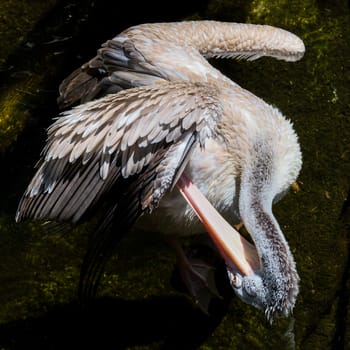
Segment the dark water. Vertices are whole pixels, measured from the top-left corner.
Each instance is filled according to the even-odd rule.
[[[0,349],[61,349],[65,348],[138,349],[350,349],[349,324],[349,249],[348,242],[350,215],[349,203],[350,145],[350,39],[349,4],[344,1],[275,1],[220,1],[163,3],[147,2],[140,7],[130,2],[123,11],[116,2],[99,1],[94,4],[86,0],[79,3],[60,1],[42,16],[20,42],[1,63],[0,78],[1,136],[0,230]],[[139,232],[126,238],[104,275],[98,299],[90,306],[82,310],[77,302],[76,291],[86,240],[84,228],[57,234],[50,229],[29,223],[17,225],[13,219],[17,204],[33,173],[33,167],[45,142],[45,129],[58,112],[55,100],[59,82],[76,67],[94,55],[100,44],[132,24],[185,19],[211,19],[276,25],[294,32],[304,40],[307,52],[299,63],[287,63],[265,58],[254,62],[218,61],[212,62],[232,79],[279,109],[293,121],[303,151],[303,168],[298,181],[300,191],[291,192],[273,208],[296,259],[301,282],[301,290],[293,316],[270,325],[260,312],[232,297],[223,284],[222,291],[226,298],[214,304],[211,316],[202,315],[172,280],[174,255],[165,243],[155,237],[145,237]],[[14,16],[17,2],[8,2],[12,9],[6,16]],[[1,23],[9,19],[2,13]]]

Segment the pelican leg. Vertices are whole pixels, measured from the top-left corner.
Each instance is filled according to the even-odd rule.
[[[209,305],[213,297],[214,298],[222,298],[217,289],[215,281],[215,267],[200,258],[187,256],[181,244],[177,238],[171,235],[167,240],[174,250],[177,258],[177,263],[176,263],[182,281],[186,288],[189,295],[193,298],[195,303],[203,312],[208,314]]]

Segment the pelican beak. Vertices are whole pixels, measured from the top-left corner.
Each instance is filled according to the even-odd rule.
[[[250,243],[222,217],[195,185],[183,173],[176,185],[185,199],[191,206],[209,234],[227,265],[230,270],[240,272],[241,276],[246,276],[260,269],[259,257],[255,247]]]

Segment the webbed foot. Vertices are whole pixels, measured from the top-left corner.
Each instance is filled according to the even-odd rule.
[[[213,299],[222,299],[222,298],[216,286],[215,275],[216,268],[215,267],[215,261],[217,258],[216,252],[214,258],[210,259],[208,258],[208,254],[203,253],[203,249],[195,248],[197,249],[192,249],[188,255],[186,255],[182,246],[176,238],[172,237],[168,240],[175,250],[177,258],[177,262],[176,265],[178,274],[180,277],[183,289],[187,292],[194,302],[204,313],[209,314],[209,305]],[[213,251],[206,247],[209,252],[212,256]]]

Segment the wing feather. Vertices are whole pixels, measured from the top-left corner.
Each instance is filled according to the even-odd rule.
[[[186,82],[169,82],[150,87],[141,87],[123,91],[77,107],[63,114],[48,130],[48,141],[42,153],[37,172],[20,202],[16,217],[17,222],[28,218],[61,222],[78,223],[98,212],[102,213],[90,240],[82,268],[79,290],[82,299],[89,299],[95,292],[104,268],[109,258],[114,252],[117,243],[143,213],[152,211],[156,207],[166,191],[173,187],[184,169],[193,150],[199,142],[203,146],[203,139],[214,136],[212,127],[221,119],[222,111],[218,91],[212,85]]]
[[[175,144],[188,143],[183,136],[187,133],[193,134],[196,140],[214,136],[208,129],[218,122],[222,113],[219,92],[211,85],[205,83],[169,82],[150,87],[143,87],[126,90],[79,106],[63,114],[48,130],[48,141],[42,155],[42,161],[20,204],[17,216],[18,221],[30,216],[37,219],[78,222],[98,199],[104,195],[111,176],[115,179],[121,177],[126,178],[140,174],[159,157],[159,149],[166,149]],[[171,180],[164,188],[165,192],[171,185]]]
[[[59,88],[60,95],[58,99],[58,104],[62,109],[77,103],[78,102],[83,103],[103,96],[110,93],[115,93],[121,90],[136,87],[149,85],[165,79],[154,65],[145,62],[144,56],[138,51],[133,42],[126,37],[120,36],[103,44],[101,49],[99,49],[96,56],[76,70],[63,81]]]
[[[129,28],[105,43],[94,58],[73,73],[62,82],[60,89],[59,105],[63,108],[79,101],[84,102],[125,89],[143,86],[149,86],[165,80],[171,81],[178,80],[204,81],[211,77],[217,80],[218,72],[214,70],[206,60],[211,57],[222,58],[232,58],[254,60],[264,56],[268,56],[289,61],[299,60],[304,55],[305,47],[301,39],[289,32],[272,26],[221,22],[213,21],[185,21],[173,23],[161,23],[143,24]]]

